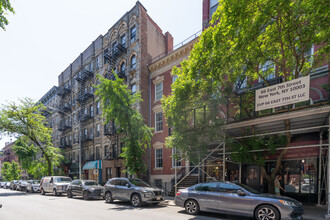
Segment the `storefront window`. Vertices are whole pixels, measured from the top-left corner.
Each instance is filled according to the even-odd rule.
[[[289,193],[317,193],[317,169],[316,171],[317,159],[315,158],[305,158],[305,159],[285,161],[283,162],[284,176],[284,184],[285,190]]]

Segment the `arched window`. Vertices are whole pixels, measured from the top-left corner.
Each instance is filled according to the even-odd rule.
[[[136,57],[134,54],[131,58],[131,69],[134,69],[136,66]]]
[[[126,65],[125,62],[123,62],[120,67],[120,71],[123,75],[124,74],[126,69]]]

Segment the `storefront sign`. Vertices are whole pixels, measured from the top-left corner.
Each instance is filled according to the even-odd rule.
[[[255,110],[258,111],[272,108],[291,104],[295,103],[309,100],[310,82],[310,76],[303,77],[286,82],[272,86],[267,87],[257,90],[256,89],[255,104]]]
[[[319,147],[304,147],[302,148],[295,148],[291,149],[289,148],[283,158],[286,159],[296,159],[303,158],[318,157],[319,155]],[[280,150],[273,154],[267,154],[263,157],[267,160],[276,160],[281,152]]]

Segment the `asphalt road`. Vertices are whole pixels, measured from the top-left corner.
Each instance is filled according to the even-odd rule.
[[[77,219],[82,220],[100,220],[104,219],[129,220],[164,220],[199,219],[203,220],[224,219],[236,219],[242,220],[242,217],[230,216],[224,216],[216,214],[206,213],[202,213],[197,216],[193,216],[186,214],[182,208],[168,205],[164,203],[157,206],[148,205],[137,208],[132,207],[129,203],[116,201],[112,204],[108,204],[102,199],[95,199],[86,201],[81,198],[77,197],[70,199],[65,196],[61,196],[55,197],[50,194],[43,196],[38,193],[29,193],[14,191],[7,189],[0,189],[0,204],[2,204],[2,208],[0,208],[0,220],[43,220],[47,219],[54,220],[73,220]]]

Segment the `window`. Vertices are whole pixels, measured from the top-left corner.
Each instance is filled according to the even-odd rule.
[[[98,114],[100,113],[100,102],[97,102],[96,107],[97,105],[96,114]]]
[[[72,154],[72,160],[75,161],[76,159],[76,153],[74,151]]]
[[[240,190],[241,189],[237,186],[233,184],[227,183],[220,183],[220,192],[229,193],[235,193],[238,191],[236,190]]]
[[[161,99],[163,95],[163,82],[159,83],[155,86],[155,99],[156,101]]]
[[[130,30],[131,39],[130,42],[133,43],[136,39],[136,26],[133,26]]]
[[[90,105],[90,116],[93,117],[93,112],[94,114],[93,109],[93,105]]]
[[[132,95],[136,93],[136,84],[133,84],[131,87],[131,89]]]
[[[104,156],[107,157],[109,155],[110,151],[109,147],[107,146],[109,145],[105,145],[104,148]]]
[[[100,124],[97,124],[97,129],[96,136],[99,137],[100,135]]]
[[[123,35],[120,37],[120,41],[121,45],[125,47],[126,43],[126,35]]]
[[[100,154],[99,147],[96,147],[96,160],[99,160],[100,158]]]
[[[84,114],[87,115],[88,114],[87,107],[85,107],[84,110]]]
[[[163,149],[155,149],[155,168],[162,168],[163,166]]]
[[[131,69],[134,69],[136,66],[136,57],[134,54],[131,58]]]
[[[172,77],[172,83],[174,83],[178,77],[179,76],[175,75]]]
[[[88,133],[87,128],[84,129],[84,135],[86,139],[88,135]]]
[[[123,62],[120,67],[120,72],[123,74],[125,74],[126,66],[125,62]]]
[[[96,59],[96,69],[99,69],[101,65],[101,58],[99,55]]]
[[[90,138],[93,139],[93,127],[91,127],[90,130]]]
[[[211,20],[212,16],[216,10],[218,6],[218,0],[210,0],[210,17],[209,17]]]
[[[117,42],[118,41],[116,41],[112,43],[112,52],[115,53],[116,52]]]
[[[161,112],[157,113],[155,115],[155,128],[156,132],[162,131],[163,129],[163,113]]]
[[[215,182],[211,182],[209,183],[205,183],[197,185],[195,188],[196,191],[201,191],[212,192],[216,192],[217,190],[217,183]]]
[[[275,78],[275,66],[273,62],[271,61],[266,61],[265,63],[260,66],[259,73],[267,80],[269,80]],[[259,78],[259,82],[261,82],[264,80],[261,78]]]
[[[69,145],[73,144],[72,143],[72,135],[69,135]]]
[[[177,149],[173,147],[172,150],[172,167],[181,167],[181,160],[182,160],[181,156],[181,152],[177,150]],[[175,162],[176,160],[176,164]]]

